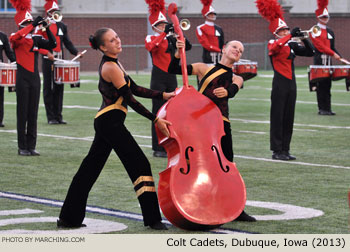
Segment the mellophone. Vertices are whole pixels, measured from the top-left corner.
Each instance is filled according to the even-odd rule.
[[[323,80],[330,79],[334,81],[337,81],[342,79],[346,79],[346,88],[348,92],[349,90],[349,83],[348,85],[350,78],[350,66],[348,65],[334,65],[330,66],[314,65],[310,65],[308,71],[310,87],[310,91],[312,91],[316,90],[316,86],[312,85]]]
[[[234,64],[233,69],[233,73],[240,76],[244,79],[244,81],[248,80],[256,76],[257,74],[257,62],[255,62],[248,60],[241,59],[241,60],[235,63]]]
[[[8,87],[9,92],[15,91],[16,77],[17,69],[17,65],[14,63],[1,63],[0,61],[0,75],[1,73],[0,80],[0,86],[4,87]]]

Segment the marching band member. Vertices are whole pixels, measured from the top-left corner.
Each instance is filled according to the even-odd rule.
[[[220,61],[221,53],[224,43],[224,33],[221,27],[220,27],[214,23],[217,15],[214,9],[211,4],[213,0],[201,0],[203,6],[202,10],[202,14],[205,19],[205,23],[201,25],[197,26],[196,31],[197,38],[200,44],[202,45],[203,49],[202,59],[204,63],[214,64]]]
[[[40,78],[38,68],[38,52],[39,48],[51,49],[56,47],[56,40],[48,28],[46,32],[48,40],[44,39],[41,32],[38,27],[40,25],[47,26],[46,22],[39,15],[34,21],[30,13],[31,9],[31,0],[10,0],[11,4],[16,8],[17,12],[15,16],[15,21],[20,30],[10,36],[10,41],[15,52],[17,64],[16,89],[17,105],[17,125],[18,147],[18,154],[25,156],[35,156],[40,155],[36,149],[38,108],[40,95]]]
[[[13,51],[10,46],[8,38],[6,34],[0,31],[0,62],[3,62],[3,51],[5,51],[5,53],[8,59],[12,62],[16,61],[14,52]],[[4,113],[4,87],[0,87],[0,127],[4,127],[3,121]]]
[[[173,92],[177,87],[176,75],[168,73],[168,69],[172,56],[176,50],[176,40],[172,34],[173,30],[172,24],[169,24],[165,16],[165,4],[164,0],[146,0],[146,2],[149,6],[149,19],[154,35],[148,35],[145,39],[145,47],[151,56],[153,65],[152,69],[150,85],[150,89],[165,92]],[[159,145],[154,125],[152,123],[152,148],[154,157],[168,157],[163,147]],[[166,102],[158,99],[152,99],[152,113],[156,114],[161,107]],[[190,50],[192,46],[188,40],[186,40],[186,50]]]
[[[332,64],[331,57],[337,60],[341,60],[341,57],[338,52],[335,48],[335,37],[334,33],[327,25],[330,16],[327,8],[328,4],[328,0],[317,0],[318,8],[315,12],[316,16],[318,20],[318,25],[321,29],[321,35],[317,37],[313,35],[310,36],[312,42],[316,50],[314,58],[314,65],[322,65],[327,66]],[[316,89],[318,108],[319,110],[318,115],[336,115],[331,109],[331,85],[332,87],[331,77],[316,83]]]
[[[78,171],[74,177],[63,205],[57,224],[58,227],[82,227],[86,224],[82,224],[84,219],[88,195],[104,166],[113,148],[123,164],[134,186],[135,191],[140,204],[144,220],[144,225],[153,229],[162,230],[167,229],[165,225],[161,222],[161,218],[155,186],[149,161],[124,124],[127,112],[127,104],[131,107],[138,113],[155,123],[164,135],[169,136],[169,132],[167,126],[170,122],[156,117],[134,98],[133,94],[146,98],[168,99],[175,95],[174,92],[168,93],[150,90],[136,85],[129,75],[127,74],[118,59],[119,54],[122,52],[121,40],[114,30],[107,28],[101,28],[95,32],[94,36],[90,36],[89,40],[93,49],[99,50],[104,54],[101,61],[99,69],[99,89],[103,99],[102,105],[94,120],[95,136],[92,145],[88,154],[83,161]]]
[[[243,44],[239,41],[234,40],[226,43],[222,50],[222,57],[219,62],[214,65],[216,66],[209,66],[204,63],[194,63],[190,65],[187,65],[187,70],[189,75],[196,75],[199,81],[198,88],[199,92],[211,99],[218,107],[222,113],[225,136],[222,137],[221,142],[223,152],[227,160],[233,162],[234,153],[233,152],[232,142],[231,125],[229,119],[229,108],[228,104],[229,98],[233,98],[242,86],[243,85],[243,81],[242,77],[233,74],[232,69],[234,63],[239,61],[244,50]],[[177,74],[182,74],[182,70],[179,64],[180,58],[179,50],[176,51],[168,70],[169,72]],[[253,217],[249,216],[244,210],[236,220],[239,221],[244,221],[253,222],[257,220]],[[184,42],[177,40],[177,47],[179,49],[184,47]]]
[[[294,68],[294,59],[297,55],[310,57],[314,55],[314,51],[310,42],[306,39],[302,38],[304,46],[291,40],[292,37],[303,37],[299,27],[293,29],[291,33],[283,18],[283,12],[281,7],[277,0],[256,0],[258,10],[261,16],[270,22],[269,28],[275,39],[269,41],[268,48],[274,74],[272,85],[270,119],[270,148],[273,152],[272,159],[285,160],[295,160],[296,158],[289,153],[293,130],[296,96],[296,82]]]
[[[43,95],[46,112],[47,119],[49,125],[56,124],[66,124],[66,121],[63,120],[62,113],[63,104],[64,86],[63,84],[55,84],[53,76],[53,64],[55,59],[64,59],[63,46],[64,45],[72,55],[76,55],[80,54],[71,41],[68,35],[68,30],[66,25],[62,22],[53,20],[52,15],[55,12],[59,11],[57,0],[46,0],[46,4],[44,6],[47,15],[50,19],[50,26],[49,28],[54,35],[57,42],[57,46],[51,50],[40,50],[40,53],[43,54],[42,60],[43,82]]]

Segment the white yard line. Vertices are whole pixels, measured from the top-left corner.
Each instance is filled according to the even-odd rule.
[[[281,163],[291,165],[311,166],[316,167],[334,168],[337,169],[346,169],[350,170],[350,167],[327,164],[308,163],[304,162],[300,162],[294,161],[290,162],[275,160],[270,159],[266,158],[262,158],[249,156],[235,155],[236,158],[240,158],[244,159],[260,161],[268,162]],[[38,136],[56,138],[60,139],[71,140],[92,141],[94,137],[74,137],[66,136],[54,135],[37,133]],[[0,132],[16,134],[16,130],[2,130],[1,128]],[[139,138],[150,138],[150,136],[146,136],[134,135],[134,137]],[[140,144],[141,147],[148,148],[152,148],[152,146],[150,145],[146,145]]]
[[[271,102],[271,100],[270,99],[254,98],[235,98],[235,100],[250,101],[256,101]],[[306,104],[315,105],[317,104],[316,100],[315,102],[309,101],[298,101],[297,99],[296,103],[302,104]],[[332,103],[332,107],[333,105],[336,106],[343,106],[347,107],[350,106],[350,104],[344,103],[346,104],[342,103]]]
[[[294,126],[309,127],[319,128],[328,129],[350,129],[350,126],[340,126],[324,125],[308,124],[304,124],[294,123]],[[270,121],[265,121],[267,120],[262,121],[256,120],[252,120],[236,118],[229,118],[230,121],[237,121],[245,123],[262,124],[270,124]]]

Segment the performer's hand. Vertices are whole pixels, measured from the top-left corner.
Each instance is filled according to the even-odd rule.
[[[181,48],[185,48],[185,42],[178,39],[177,39],[176,43],[177,51],[175,52],[175,56],[176,58],[180,58],[180,54],[179,51]]]
[[[78,52],[77,56],[78,54],[80,59],[81,58],[82,58],[84,53],[82,52]]]
[[[177,38],[176,46],[178,49],[185,48],[185,42],[178,39]]]
[[[164,100],[168,100],[173,97],[175,96],[175,92],[168,92],[170,93],[163,92],[163,98]]]
[[[300,28],[298,27],[296,27],[292,29],[291,33],[292,37],[303,37],[303,35]]]
[[[47,58],[52,61],[54,61],[54,55],[52,53],[48,52],[47,54]]]
[[[341,58],[336,52],[333,56],[336,60],[340,60]]]
[[[238,75],[234,74],[233,73],[232,82],[232,83],[237,84],[240,89],[242,86],[244,81],[242,77]]]
[[[214,95],[219,98],[223,98],[228,96],[228,92],[224,87],[220,87],[215,89],[214,88],[213,93]]]
[[[46,22],[46,21],[44,18],[43,20],[40,24],[43,26],[41,27],[47,28],[52,24],[50,22]]]
[[[164,32],[167,34],[170,32],[174,32],[174,28],[173,24],[170,24],[170,23],[166,25],[165,28]]]
[[[169,128],[168,130],[168,125],[172,125],[171,122],[168,121],[163,119],[159,118],[156,123],[156,124],[158,128],[161,132],[161,133],[167,137],[171,136],[170,135]]]
[[[33,22],[32,25],[35,27],[43,23],[44,19],[40,16],[37,16]]]

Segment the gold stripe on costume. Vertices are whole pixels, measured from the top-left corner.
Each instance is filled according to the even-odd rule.
[[[224,69],[219,69],[219,70],[215,72],[206,78],[204,82],[199,91],[201,93],[203,93],[205,89],[206,89],[210,82],[218,76],[228,71]],[[210,71],[213,67],[209,69]]]
[[[229,122],[230,124],[230,121],[227,117],[223,116],[222,115],[223,120]]]
[[[133,183],[134,187],[135,186],[139,184],[141,182],[146,182],[144,181],[150,182],[154,182],[153,177],[151,176],[141,176],[134,182]]]
[[[117,109],[121,110],[125,113],[127,113],[127,109],[123,106],[119,104],[117,104],[118,100],[116,103],[111,105],[107,107],[106,107],[97,113],[95,117],[96,118],[105,113],[111,110]]]
[[[145,192],[154,192],[156,191],[154,186],[145,186],[141,188],[137,191],[136,192],[136,196],[138,197],[144,193]]]
[[[122,96],[120,96],[115,103],[106,107],[98,112],[95,117],[96,118],[105,113],[111,110],[117,109],[122,110],[126,115],[127,113],[127,108],[121,105],[124,99]],[[127,85],[130,87],[130,79]],[[124,86],[123,84],[122,88]]]

